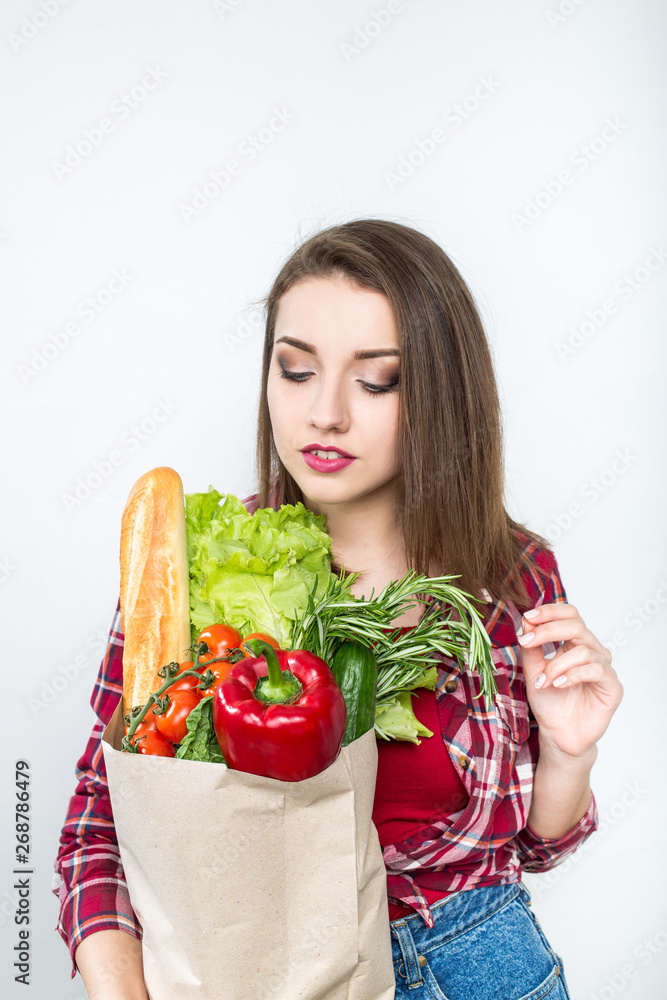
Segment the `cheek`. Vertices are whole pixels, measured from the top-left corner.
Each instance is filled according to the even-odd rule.
[[[284,442],[291,438],[295,423],[298,419],[298,414],[294,399],[288,397],[290,386],[283,380],[278,377],[269,377],[267,385],[267,402],[274,439],[277,447],[280,451]]]
[[[395,464],[397,449],[398,407],[398,399],[386,400],[371,400],[362,419],[362,425],[365,429],[365,436],[368,443],[379,464],[386,467]]]
[[[267,385],[267,401],[270,418],[274,431],[280,426],[281,420],[281,415],[285,415],[285,408],[281,403],[280,385],[276,385],[276,380],[270,376]]]

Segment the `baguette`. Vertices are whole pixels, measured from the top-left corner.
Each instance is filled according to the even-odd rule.
[[[133,486],[122,514],[120,556],[120,606],[124,641],[123,664],[123,711],[125,716],[133,707],[145,705],[149,695],[163,683],[156,671],[169,662],[182,662],[188,658],[186,651],[191,644],[189,610],[189,582],[184,502],[182,480],[176,471],[167,467],[159,467],[146,473]]]

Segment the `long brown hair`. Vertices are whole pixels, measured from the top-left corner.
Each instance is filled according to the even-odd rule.
[[[471,292],[446,253],[429,237],[407,226],[381,219],[363,219],[332,226],[306,239],[283,264],[264,303],[267,311],[257,437],[258,505],[305,502],[299,486],[281,462],[274,444],[267,399],[267,386],[277,310],[281,296],[298,281],[314,277],[344,277],[360,287],[383,292],[390,300],[398,333],[401,356],[398,432],[399,468],[396,500],[397,520],[403,536],[408,566],[425,575],[432,560],[447,573],[461,574],[455,584],[479,599],[485,587],[495,599],[510,599],[522,608],[531,604],[519,573],[522,533],[538,545],[550,548],[548,541],[511,519],[504,506],[504,469],[501,414],[492,359],[482,323]]]

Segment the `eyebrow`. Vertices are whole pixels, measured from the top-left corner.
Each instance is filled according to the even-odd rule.
[[[370,350],[355,351],[352,357],[356,360],[362,360],[385,356],[400,356],[400,349],[372,349]],[[284,342],[316,356],[317,350],[313,345],[295,338],[284,336],[277,339],[276,343]]]

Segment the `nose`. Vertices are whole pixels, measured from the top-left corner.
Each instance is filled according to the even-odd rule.
[[[339,379],[333,377],[319,379],[308,418],[311,425],[320,429],[329,431],[335,429],[343,432],[349,428],[349,412],[345,392]]]

